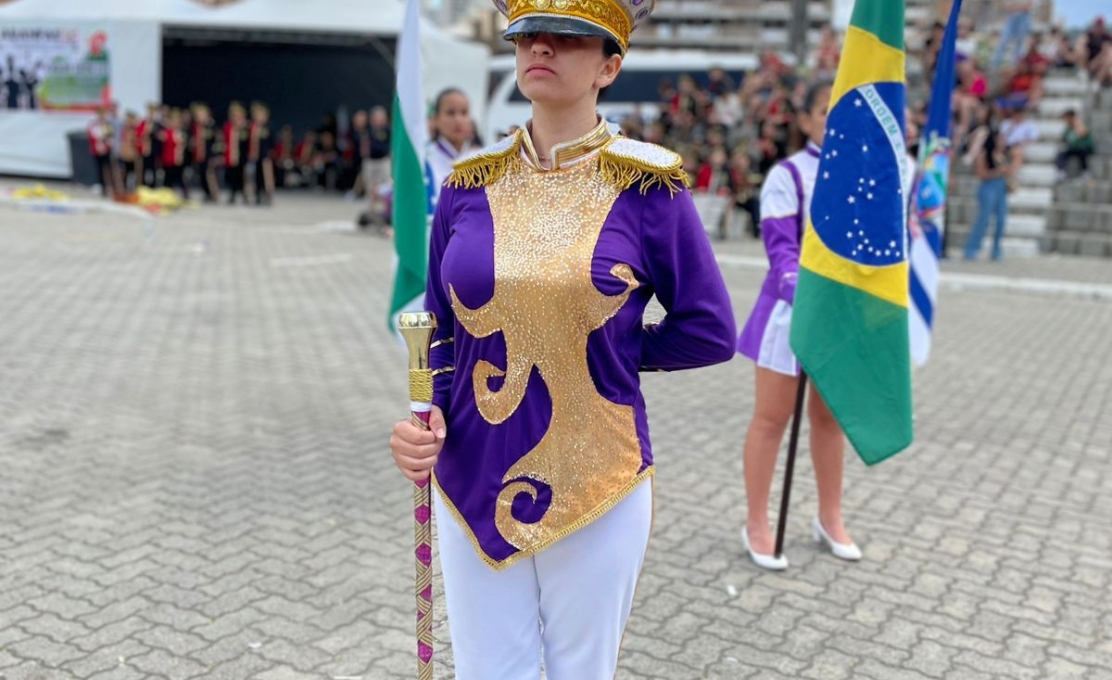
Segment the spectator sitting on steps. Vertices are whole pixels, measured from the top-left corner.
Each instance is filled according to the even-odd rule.
[[[1106,29],[1103,17],[1098,17],[1093,23],[1087,32],[1080,37],[1075,53],[1078,58],[1078,65],[1087,71],[1095,87],[1112,85],[1112,34]]]
[[[1059,181],[1064,180],[1067,176],[1068,165],[1071,158],[1078,158],[1082,178],[1088,178],[1088,159],[1095,151],[1093,138],[1091,134],[1075,111],[1071,109],[1066,111],[1063,115],[1063,120],[1067,124],[1062,136],[1062,146],[1057,158],[1057,177]]]
[[[1020,62],[1015,70],[1007,77],[1005,97],[1011,102],[1012,106],[1018,106],[1030,110],[1036,110],[1041,102],[1044,90],[1043,79],[1032,63],[1025,59]]]

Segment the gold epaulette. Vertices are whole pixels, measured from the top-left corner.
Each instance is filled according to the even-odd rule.
[[[522,132],[520,130],[497,143],[480,150],[455,162],[451,173],[446,181],[448,187],[469,189],[489,186],[501,179],[508,171],[519,168],[522,161],[520,148]]]
[[[601,150],[599,164],[601,176],[609,183],[623,190],[639,184],[640,193],[645,194],[652,188],[659,185],[667,189],[673,196],[689,185],[688,175],[683,169],[681,155],[654,144],[637,141],[619,136]]]

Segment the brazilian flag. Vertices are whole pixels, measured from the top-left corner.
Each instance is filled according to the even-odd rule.
[[[904,0],[856,0],[833,90],[809,222],[805,229],[791,331],[792,349],[864,462],[872,466],[904,449],[913,441],[908,307],[909,287],[907,224],[908,197],[904,195],[905,180],[912,171],[905,143],[905,4]]]

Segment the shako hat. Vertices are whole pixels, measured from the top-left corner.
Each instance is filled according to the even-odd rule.
[[[494,4],[510,23],[503,37],[508,40],[523,34],[545,33],[563,35],[600,37],[613,40],[619,45],[623,54],[628,50],[631,32],[654,10],[655,0],[493,0]]]

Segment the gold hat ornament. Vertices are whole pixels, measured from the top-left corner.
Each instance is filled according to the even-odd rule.
[[[628,50],[631,32],[654,10],[655,0],[492,0],[500,12],[507,17],[509,24],[504,36],[508,41],[521,34],[542,33],[600,37],[613,40],[619,45],[623,54]]]

